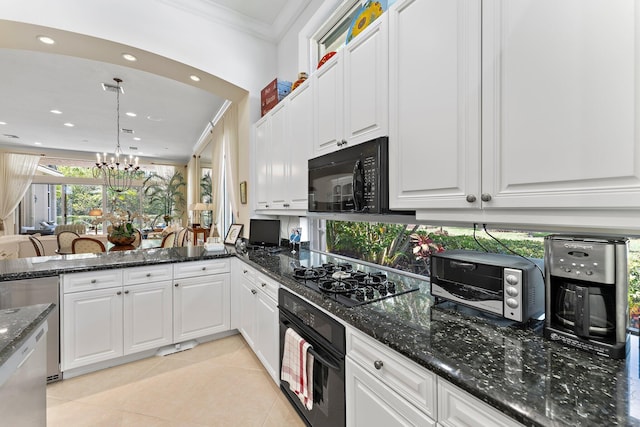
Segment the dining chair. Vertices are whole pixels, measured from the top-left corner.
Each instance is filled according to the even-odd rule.
[[[183,247],[187,241],[187,238],[188,228],[183,228],[178,231],[176,238],[175,246],[179,247]]]
[[[58,249],[55,251],[60,254],[68,254],[72,253],[72,241],[80,237],[77,233],[70,231],[62,231],[57,234],[57,239]]]
[[[136,248],[140,247],[142,239],[142,235],[139,229],[135,229],[135,234],[134,232],[135,239],[132,243],[132,247],[133,246]]]
[[[36,253],[36,256],[43,256],[45,255],[45,251],[43,243],[36,237],[32,236],[29,236],[29,239],[33,245]]]
[[[167,248],[174,247],[176,239],[176,232],[172,232],[168,234],[163,238],[160,248]]]
[[[86,237],[80,237],[73,240],[72,245],[72,254],[89,253],[98,253],[107,251],[104,244],[99,240],[92,238]]]

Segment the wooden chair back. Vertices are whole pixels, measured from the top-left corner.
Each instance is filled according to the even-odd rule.
[[[177,235],[176,238],[175,246],[181,247],[185,246],[185,244],[187,241],[187,236],[188,230],[187,228],[183,228],[179,230]]]
[[[139,229],[136,229],[135,232],[135,239],[132,244],[134,247],[138,248],[141,244],[142,239],[142,235]]]
[[[43,256],[45,255],[45,251],[43,243],[36,237],[32,236],[29,236],[29,239],[33,245],[36,253],[36,256]]]
[[[80,237],[73,240],[72,245],[72,254],[87,253],[98,253],[107,251],[104,245],[100,240],[87,237]]]
[[[173,247],[175,246],[176,236],[176,232],[172,232],[168,234],[163,238],[160,248],[168,248]]]
[[[77,233],[70,231],[62,231],[57,234],[57,241],[58,247],[57,252],[61,254],[67,254],[72,253],[72,241],[80,237]]]

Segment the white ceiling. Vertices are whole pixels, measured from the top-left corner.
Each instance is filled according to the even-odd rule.
[[[122,78],[124,91],[120,96],[120,128],[133,130],[133,134],[120,133],[120,143],[125,153],[162,161],[186,163],[204,131],[220,110],[226,99],[198,88],[147,72],[117,65],[65,56],[25,50],[0,49],[0,92],[2,96],[0,107],[0,123],[0,147],[7,147],[16,151],[51,150],[69,150],[95,156],[95,152],[113,152],[116,145],[116,93],[103,91],[101,83],[115,84],[113,77]],[[200,5],[206,5],[210,15],[244,31],[268,39],[276,39],[283,29],[282,18],[287,14],[288,24],[300,14],[309,1],[285,0],[203,0]],[[135,112],[137,117],[127,117],[126,112]],[[52,114],[51,109],[61,110],[62,114]],[[75,124],[72,128],[63,125],[68,122]]]

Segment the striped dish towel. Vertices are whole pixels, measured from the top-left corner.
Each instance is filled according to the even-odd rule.
[[[288,382],[290,390],[294,392],[307,409],[311,410],[313,406],[313,367],[314,361],[313,356],[309,351],[311,345],[304,340],[299,334],[289,327],[285,334],[285,338],[282,365],[281,374],[281,380]]]

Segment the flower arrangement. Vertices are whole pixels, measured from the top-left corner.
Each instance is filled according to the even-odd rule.
[[[414,233],[409,237],[411,237],[411,241],[414,245],[413,249],[413,253],[417,260],[428,260],[430,256],[433,252],[439,253],[445,251],[444,247],[440,244],[436,244],[428,235]]]
[[[133,225],[133,221],[138,218],[145,219],[142,215],[128,211],[116,211],[106,214],[102,219],[111,223],[111,227],[109,229],[108,240],[115,244],[131,244],[135,239],[136,228]]]

